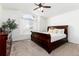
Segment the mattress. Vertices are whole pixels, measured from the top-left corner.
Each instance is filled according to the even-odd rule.
[[[54,42],[64,38],[66,38],[66,34],[62,34],[58,33],[59,34],[50,34],[51,38],[51,42]]]

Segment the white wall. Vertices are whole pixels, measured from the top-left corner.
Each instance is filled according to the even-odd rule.
[[[2,20],[2,6],[0,4],[0,28],[1,26],[1,25],[4,20]]]
[[[40,16],[40,26],[39,24],[40,28],[41,33],[42,32],[46,32],[47,30],[47,18],[43,16]]]
[[[75,43],[79,44],[79,25],[78,27],[79,23],[79,10],[76,10],[74,11],[60,15],[53,17],[52,16],[49,20],[48,18],[48,26],[57,25],[69,25],[68,32],[69,33],[68,38],[69,42]]]

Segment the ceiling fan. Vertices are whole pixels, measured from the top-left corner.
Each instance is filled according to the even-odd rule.
[[[32,10],[38,10],[36,9],[42,8],[41,12],[43,12],[43,9],[46,8],[51,8],[51,6],[45,6],[44,3],[38,3],[40,4],[33,3],[37,6],[39,7],[36,8]]]

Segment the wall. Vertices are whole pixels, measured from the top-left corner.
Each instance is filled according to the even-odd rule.
[[[47,18],[43,16],[40,16],[40,26],[39,24],[40,28],[40,31],[43,32],[47,32]]]
[[[77,10],[70,12],[66,13],[53,17],[49,18],[48,21],[48,26],[57,25],[69,25],[68,30],[68,34],[69,32],[68,38],[69,42],[75,43],[79,44],[79,25],[78,27],[79,23],[79,10]]]
[[[2,20],[2,6],[0,4],[0,28],[1,26],[1,25],[4,20]]]

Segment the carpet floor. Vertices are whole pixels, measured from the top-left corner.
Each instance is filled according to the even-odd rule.
[[[54,50],[49,54],[42,48],[32,41],[30,40],[20,40],[22,41],[17,41],[12,43],[12,47],[10,56],[79,56],[79,45],[78,44],[68,43],[65,44]]]

